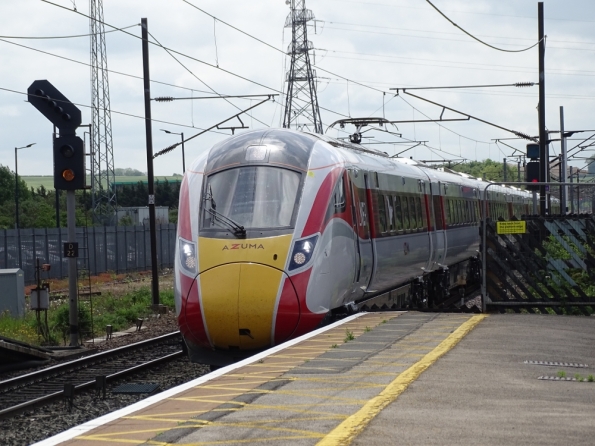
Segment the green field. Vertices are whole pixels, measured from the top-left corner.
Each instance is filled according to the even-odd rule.
[[[54,190],[54,185],[53,176],[20,176],[18,177],[24,180],[29,188],[33,186],[34,190],[43,185],[46,190]],[[115,183],[123,182],[135,184],[139,181],[147,181],[147,176],[115,176]],[[173,176],[155,176],[155,181],[163,181],[166,179],[169,181],[181,181],[182,177],[180,176],[175,177]],[[87,180],[87,184],[90,184],[90,178],[88,175]]]

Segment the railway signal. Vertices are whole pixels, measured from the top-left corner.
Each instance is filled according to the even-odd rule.
[[[526,155],[531,161],[526,164],[526,175],[525,182],[540,183],[540,145],[535,143],[530,143],[526,145]],[[525,189],[532,191],[539,191],[541,187],[532,185],[527,185]]]
[[[59,137],[54,136],[53,148],[54,168],[54,186],[56,190],[67,190],[67,210],[68,244],[76,246],[75,190],[85,188],[85,156],[84,143],[76,134],[76,130],[81,124],[81,111],[47,80],[36,80],[29,87],[27,91],[29,102],[59,129]],[[69,304],[70,346],[75,347],[79,346],[77,268],[77,259],[74,255],[64,255],[70,258],[68,264],[69,288]]]
[[[53,149],[54,159],[54,185],[55,189],[66,190],[72,190],[83,189],[85,186],[85,157],[84,144],[81,138],[75,135],[68,135],[59,137],[54,139]]]
[[[28,101],[59,129],[61,137],[67,134],[74,135],[76,130],[81,124],[81,111],[47,80],[35,80],[27,90],[28,96]]]
[[[526,182],[539,183],[540,165],[539,161],[531,161],[526,164]],[[527,185],[525,189],[533,191],[539,191],[539,185]]]

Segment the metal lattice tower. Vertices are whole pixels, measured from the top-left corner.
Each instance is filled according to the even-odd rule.
[[[115,218],[116,198],[112,135],[111,114],[105,34],[103,10],[103,0],[90,0],[91,70],[92,119],[91,136],[91,180],[93,215],[96,222],[107,225]]]
[[[292,27],[292,41],[286,53],[291,56],[291,64],[286,79],[287,85],[286,100],[283,123],[284,128],[295,128],[299,130],[308,129],[312,126],[315,133],[323,133],[322,125],[316,91],[316,74],[310,63],[310,53],[313,49],[313,44],[307,39],[307,27],[309,22],[315,19],[313,12],[305,8],[305,0],[290,0],[291,11],[286,20],[285,27]],[[300,122],[300,117],[305,118]]]

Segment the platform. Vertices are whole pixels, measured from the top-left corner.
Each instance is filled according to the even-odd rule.
[[[229,366],[38,443],[44,445],[152,444],[157,445],[266,444],[324,445],[347,444],[376,445],[397,444],[591,444],[595,434],[595,382],[588,382],[587,377],[595,372],[595,318],[530,315],[475,315],[389,312],[358,315],[234,365]],[[571,379],[577,373],[584,381],[538,380],[539,376],[556,375],[563,370]],[[590,368],[537,365],[530,361],[565,362],[586,365]]]

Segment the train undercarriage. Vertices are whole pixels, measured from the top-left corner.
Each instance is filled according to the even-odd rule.
[[[349,304],[346,309],[341,309],[341,311],[355,312],[360,311],[403,310],[434,311],[456,311],[464,304],[466,299],[479,288],[481,281],[481,261],[477,256],[447,267],[446,266],[420,276],[408,283],[383,293],[366,298],[358,302]]]

